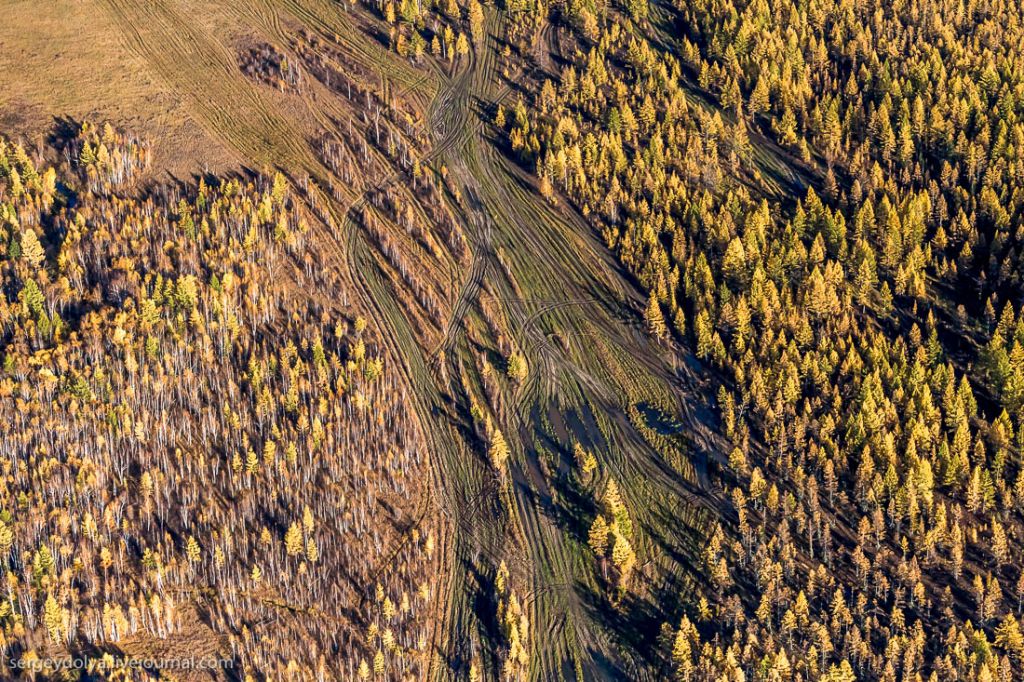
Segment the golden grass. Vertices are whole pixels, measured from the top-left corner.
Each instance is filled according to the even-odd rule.
[[[0,38],[0,125],[9,133],[30,143],[51,132],[56,118],[111,120],[153,141],[156,165],[174,173],[192,173],[198,167],[209,166],[212,171],[238,164],[236,155],[204,131],[190,114],[188,103],[154,73],[147,63],[128,49],[117,25],[101,0],[73,0],[69,2],[17,0],[6,4],[2,12],[5,26]]]
[[[251,6],[230,2],[202,2],[198,0],[72,0],[68,2],[15,0],[3,8],[4,31],[0,35],[0,126],[8,135],[32,145],[53,130],[56,119],[111,121],[154,144],[154,171],[186,179],[202,169],[213,172],[284,167],[296,172],[319,167],[308,146],[324,122],[321,109],[335,105],[316,82],[305,96],[280,92],[247,79],[238,69],[238,53],[245,45],[262,40],[287,50],[286,41],[302,24],[325,35],[353,20],[331,5],[311,0],[260,0]],[[379,70],[388,53],[354,28],[346,31],[345,48],[351,58],[374,70]],[[412,79],[408,64],[392,64],[386,71],[400,82]]]

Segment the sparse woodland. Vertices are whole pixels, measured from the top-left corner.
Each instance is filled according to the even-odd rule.
[[[202,180],[197,185],[143,190],[132,179],[150,161],[146,143],[87,125],[57,153],[35,157],[18,145],[0,141],[0,220],[3,233],[2,370],[0,393],[5,426],[0,494],[0,545],[7,586],[0,610],[3,649],[10,656],[41,657],[65,651],[141,655],[201,653],[233,659],[242,678],[417,679],[426,668],[437,594],[437,537],[422,488],[427,452],[406,404],[406,392],[365,318],[343,305],[344,296],[315,297],[302,287],[311,219],[284,177]]]

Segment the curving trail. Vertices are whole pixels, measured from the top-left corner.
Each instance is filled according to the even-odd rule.
[[[267,167],[275,166],[308,169],[317,165],[305,143],[303,133],[290,121],[279,114],[263,93],[251,87],[237,68],[235,55],[181,12],[168,0],[152,0],[142,3],[131,0],[104,0],[109,13],[121,30],[122,37],[129,49],[143,59],[174,93],[186,98],[199,123],[240,155],[246,163],[256,162]]]
[[[820,191],[823,181],[815,172],[792,153],[785,150],[774,140],[768,137],[754,126],[748,126],[748,136],[751,147],[752,158],[760,174],[759,182],[772,193],[781,198],[804,195],[810,186]],[[680,56],[676,46],[678,38],[672,31],[677,19],[675,10],[662,0],[650,2],[652,37],[665,52]],[[684,76],[682,83],[691,101],[710,112],[718,111],[725,120],[735,121],[734,117],[714,102],[709,94]]]
[[[460,212],[473,250],[473,266],[461,285],[441,343],[433,351],[430,364],[444,376],[473,361],[464,333],[480,289],[485,286],[513,327],[508,331],[527,358],[529,378],[513,392],[510,413],[498,416],[504,434],[518,436],[507,480],[499,481],[480,462],[480,455],[460,455],[444,448],[436,481],[449,504],[474,501],[463,507],[449,507],[455,515],[455,571],[467,566],[486,573],[504,559],[529,598],[533,625],[531,678],[547,680],[570,675],[577,664],[588,679],[657,678],[648,662],[623,656],[601,610],[601,592],[592,560],[578,533],[559,518],[557,483],[544,474],[537,444],[549,435],[540,422],[564,412],[583,414],[592,405],[610,416],[612,441],[604,444],[603,467],[616,478],[635,510],[639,525],[661,526],[662,541],[681,550],[694,544],[695,528],[686,521],[703,498],[698,484],[690,485],[662,462],[624,416],[623,397],[654,383],[670,388],[681,415],[689,414],[682,402],[707,403],[667,364],[663,350],[653,346],[637,328],[643,299],[583,219],[569,207],[545,203],[534,189],[532,178],[506,158],[491,138],[484,112],[473,111],[476,99],[493,105],[513,91],[498,75],[497,55],[502,16],[487,11],[488,39],[437,95],[430,116],[438,162],[443,162],[466,204]],[[456,575],[449,586],[448,630],[454,638],[472,636],[475,615],[468,612],[476,586]],[[615,355],[643,358],[622,362],[630,371],[617,374],[587,344],[592,335]],[[681,580],[682,570],[660,558],[651,562],[652,581]],[[504,514],[480,515],[480,499],[490,491],[495,501],[510,495]],[[676,516],[675,529],[664,532],[665,516]],[[550,26],[539,44],[555,44]],[[449,383],[450,395],[460,394],[455,381]],[[455,642],[449,653],[457,652],[466,649]],[[537,61],[551,65],[550,55]]]
[[[322,265],[348,274],[410,392],[409,399],[430,449],[435,507],[448,526],[441,546],[447,558],[436,621],[432,677],[464,679],[472,657],[496,674],[499,664],[490,581],[504,560],[531,616],[530,679],[573,678],[578,667],[587,679],[658,679],[658,669],[641,655],[629,654],[611,617],[633,617],[609,612],[599,572],[584,539],[592,512],[567,505],[571,442],[581,440],[598,455],[603,479],[615,477],[638,530],[635,544],[644,566],[637,589],[642,600],[666,586],[686,586],[686,569],[676,557],[699,553],[700,506],[706,503],[702,456],[721,446],[705,427],[708,398],[693,370],[670,365],[665,349],[651,343],[638,325],[644,299],[582,217],[571,206],[542,200],[532,177],[502,154],[485,111],[513,93],[512,83],[502,78],[498,59],[505,16],[489,6],[485,11],[487,36],[450,69],[433,64],[428,73],[394,57],[346,24],[349,18],[326,0],[260,0],[232,7],[286,47],[292,20],[312,29],[403,88],[416,92],[438,86],[425,117],[432,144],[422,166],[446,169],[451,211],[458,219],[472,251],[471,265],[450,292],[451,307],[436,344],[425,342],[372,241],[356,220],[377,192],[400,187],[408,175],[397,171],[361,187],[346,206],[320,190],[332,176],[312,154],[304,130],[274,108],[270,98],[243,79],[229,50],[175,9],[173,0],[104,0],[129,44],[172,89],[188,98],[198,122],[220,138],[246,162],[306,171],[315,179],[308,190],[328,212],[317,239]],[[500,308],[514,344],[527,357],[528,375],[521,385],[503,384],[503,405],[496,417],[513,450],[507,472],[496,473],[486,458],[486,446],[473,431],[461,376],[476,363],[469,332],[479,324],[480,293],[485,290]],[[692,467],[675,467],[664,460],[631,422],[627,410],[643,400],[668,405],[692,437],[698,456]],[[533,69],[551,76],[556,68],[557,28],[547,24],[535,41]],[[345,106],[320,95],[306,104],[313,121],[330,133]],[[600,492],[596,482],[580,494],[591,497]],[[649,605],[667,621],[659,603]]]

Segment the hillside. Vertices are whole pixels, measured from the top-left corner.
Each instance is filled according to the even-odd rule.
[[[0,606],[0,642],[12,676],[49,679],[1012,680],[1023,676],[1024,296],[1022,289],[1023,10],[1014,2],[653,2],[593,3],[258,0],[246,4],[189,0],[79,0],[61,8],[12,2],[0,50],[0,276],[0,407],[5,423],[0,548],[9,586]]]

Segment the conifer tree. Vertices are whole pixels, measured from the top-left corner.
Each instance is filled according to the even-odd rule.
[[[660,339],[665,338],[667,331],[659,303],[653,292],[649,296],[647,307],[644,316],[648,331],[655,337]]]
[[[492,432],[488,455],[492,465],[496,470],[504,472],[505,466],[510,453],[508,446],[503,435],[499,429],[495,428]]]
[[[33,229],[27,228],[21,235],[20,250],[22,259],[26,261],[30,267],[34,270],[39,268],[45,258],[45,252]]]
[[[302,533],[298,524],[293,522],[289,527],[285,536],[285,548],[288,556],[297,556],[303,552],[303,542]]]
[[[599,514],[595,519],[590,528],[588,535],[588,543],[596,555],[600,557],[604,555],[607,550],[609,538],[610,529],[603,515]]]

